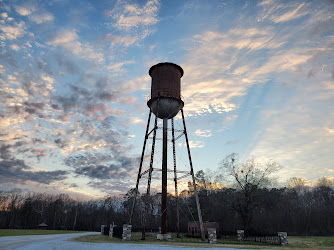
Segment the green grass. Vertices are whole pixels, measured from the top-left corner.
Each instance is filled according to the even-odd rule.
[[[84,236],[73,239],[75,241],[87,242],[96,243],[122,243],[145,244],[154,244],[174,246],[181,246],[195,248],[209,248],[213,247],[217,248],[222,247],[226,248],[229,247],[234,248],[239,247],[237,248],[258,249],[264,248],[269,248],[273,245],[261,245],[261,246],[249,244],[241,244],[237,245],[233,244],[210,244],[202,242],[199,238],[177,238],[172,233],[173,241],[162,241],[158,240],[154,237],[146,236],[146,240],[141,240],[140,234],[133,233],[131,241],[123,241],[118,238],[111,238],[107,236],[103,235],[92,235]]]
[[[76,241],[98,243],[123,243],[146,244],[156,244],[182,246],[194,248],[209,248],[213,247],[218,248],[220,247],[225,248],[231,248],[264,249],[334,249],[334,236],[323,237],[321,236],[288,236],[289,244],[285,246],[269,245],[259,245],[255,243],[247,243],[229,242],[225,244],[218,240],[218,244],[211,244],[200,242],[199,239],[187,238],[176,238],[175,235],[172,235],[174,241],[164,241],[156,240],[155,237],[146,237],[146,240],[144,241],[140,239],[140,234],[133,233],[131,242],[126,241],[116,238],[110,238],[104,235],[91,235],[79,237],[74,239]]]
[[[211,247],[207,244],[198,242],[190,242],[184,243],[186,242],[172,241],[162,241],[158,240],[157,241],[155,237],[146,237],[146,241],[139,239],[142,238],[138,235],[132,235],[132,240],[130,241],[122,241],[121,239],[117,238],[111,238],[107,236],[103,235],[87,235],[89,236],[84,236],[73,239],[75,241],[85,242],[98,243],[122,243],[143,244],[154,244],[176,246],[183,246],[195,248],[202,248]]]
[[[3,236],[10,236],[29,235],[42,235],[57,234],[61,234],[78,233],[83,233],[83,231],[73,231],[55,230],[41,230],[29,229],[25,230],[19,229],[0,229],[0,237]]]
[[[334,249],[334,236],[288,236],[289,246],[291,248],[299,248],[301,249],[305,248],[320,249]]]

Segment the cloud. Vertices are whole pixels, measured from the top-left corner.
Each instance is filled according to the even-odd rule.
[[[102,91],[98,93],[97,93],[96,97],[100,99],[100,100],[107,101],[113,101],[118,99],[118,97],[116,93],[112,93],[102,90],[104,91]]]
[[[300,18],[309,14],[311,11],[309,8],[309,4],[305,3],[299,3],[295,2],[287,3],[282,3],[278,1],[263,1],[258,5],[263,8],[258,18],[256,19],[259,21],[263,21],[267,19],[268,19],[275,23],[282,23],[290,21],[296,19]]]
[[[120,178],[124,178],[128,176],[128,172],[125,170],[118,169],[121,167],[117,165],[111,165],[107,166],[101,165],[96,165],[94,166],[86,166],[81,168],[77,168],[75,171],[76,174],[87,176],[91,178],[98,179],[105,179],[116,178],[116,179]]]
[[[100,63],[104,61],[104,57],[102,52],[97,52],[95,48],[87,42],[83,43],[79,41],[79,36],[77,35],[77,31],[74,29],[62,29],[58,31],[56,35],[51,38],[47,43],[48,44],[54,46],[59,46],[69,51],[75,55],[83,59],[88,59]]]
[[[282,22],[286,22],[291,20],[296,19],[308,14],[310,12],[306,10],[303,8],[307,5],[305,3],[301,3],[296,9],[289,11],[286,12],[281,15],[271,17],[272,20],[276,23]]]
[[[9,159],[0,161],[0,180],[2,184],[7,183],[16,182],[20,181],[24,183],[28,181],[31,181],[39,183],[48,184],[52,183],[52,182],[66,179],[67,171],[58,170],[54,171],[32,171],[30,167],[26,165],[24,161],[13,158]]]
[[[137,78],[126,82],[123,86],[124,90],[131,91],[144,90],[146,91],[150,89],[150,82],[151,80],[149,75],[147,74],[143,75],[145,76],[139,77]]]
[[[26,112],[30,114],[35,114],[42,110],[45,106],[45,104],[43,103],[32,103],[26,102],[22,104],[24,105],[23,106]]]
[[[10,145],[2,144],[0,146],[0,158],[5,160],[9,160],[11,157],[11,153],[9,149],[13,146]]]
[[[325,128],[325,131],[329,133],[327,134],[332,134],[330,135],[334,134],[334,128]]]
[[[44,23],[45,22],[49,22],[54,20],[54,16],[50,13],[44,12],[45,13],[34,14],[29,17],[32,21],[38,24]]]
[[[149,51],[152,52],[156,47],[156,45],[152,45],[149,47]]]
[[[53,45],[54,46],[66,44],[76,41],[78,38],[78,36],[75,30],[60,30],[56,36],[55,36],[50,40],[48,42],[49,45]]]
[[[214,112],[223,113],[238,110],[242,100],[252,86],[267,83],[271,81],[298,83],[312,71],[312,75],[323,70],[323,65],[329,64],[322,53],[330,53],[332,45],[330,35],[321,38],[315,43],[303,37],[320,24],[313,20],[322,20],[324,15],[330,17],[330,8],[326,11],[320,8],[313,11],[311,16],[306,15],[299,23],[294,24],[292,33],[290,28],[274,26],[265,22],[255,22],[251,15],[247,21],[250,25],[246,28],[241,26],[232,28],[223,32],[212,30],[207,30],[195,35],[190,39],[185,40],[184,47],[188,52],[180,64],[185,72],[182,78],[182,95],[185,101],[185,109],[191,115],[201,115]],[[310,6],[305,4],[301,6],[288,5],[284,6],[284,13],[289,13],[293,10],[309,11]],[[272,2],[266,1],[263,5],[269,7]],[[265,13],[272,16],[276,9]],[[312,68],[306,71],[311,64],[316,64]],[[325,62],[319,65],[320,60]]]
[[[108,109],[109,109],[107,104],[105,103],[96,103],[92,104],[88,104],[86,107],[86,115],[91,116],[96,114],[100,112],[103,114],[107,114],[108,113]]]
[[[146,126],[146,122],[140,118],[136,117],[130,117],[129,119],[130,123],[135,124],[141,124],[142,126]]]
[[[96,180],[108,178],[117,179],[129,176],[138,161],[137,157],[126,155],[133,148],[128,143],[129,134],[126,130],[128,119],[118,119],[125,112],[117,108],[120,101],[124,106],[135,101],[137,97],[127,96],[124,86],[120,86],[110,75],[110,70],[120,73],[125,65],[134,62],[130,60],[111,64],[108,58],[109,70],[105,75],[103,71],[108,67],[102,64],[106,52],[101,50],[101,44],[83,41],[79,30],[69,28],[44,33],[38,36],[39,40],[28,43],[19,41],[4,46],[9,47],[0,54],[1,62],[0,73],[6,73],[0,83],[1,87],[0,96],[2,100],[2,112],[0,116],[1,140],[4,144],[0,146],[1,165],[0,182],[5,183],[11,182],[15,185],[32,185],[28,182],[47,184],[66,179],[71,172],[55,169],[55,160],[58,167],[70,167],[62,161],[80,154],[90,159],[89,163],[80,165],[80,168],[70,166],[74,174]],[[40,24],[54,20],[53,15],[40,9],[17,6],[16,10],[26,22],[12,22],[7,24],[8,15],[1,16],[7,19],[0,23],[1,40],[14,40],[22,37],[27,34],[35,27],[34,23]],[[142,36],[137,35],[114,35],[107,37],[114,45],[125,47],[135,44]],[[60,71],[73,74],[73,78],[69,82],[57,73]],[[43,164],[47,160],[49,168],[55,171],[39,171],[38,167],[44,168]],[[98,159],[89,154],[99,151]],[[25,65],[24,69],[18,68],[22,61]],[[102,71],[95,63],[99,63],[103,67]],[[18,52],[13,52],[23,44]],[[40,26],[41,30],[47,26]]]
[[[47,150],[44,148],[35,148],[31,150],[31,151],[38,160],[39,160],[43,157],[47,156],[47,152],[46,154]]]
[[[125,156],[116,155],[113,157],[108,154],[96,153],[95,154],[89,153],[84,154],[80,154],[75,156],[71,156],[66,159],[65,163],[73,168],[76,174],[86,176],[93,179],[122,179],[128,177],[132,171],[136,168],[139,158],[133,158],[125,155]],[[113,163],[106,164],[111,161]]]
[[[1,135],[0,146],[0,158],[6,161],[16,159],[14,160],[19,160],[23,162],[20,158],[13,158],[16,157],[21,157],[23,153],[25,157],[24,159],[30,159],[35,158],[39,161],[43,157],[48,156],[48,150],[47,146],[45,142],[30,139],[25,135],[21,135],[17,134],[14,138],[7,139]],[[5,127],[3,131],[7,131]],[[40,145],[43,144],[43,146]]]
[[[40,24],[46,22],[52,21],[54,20],[54,16],[50,13],[42,10],[42,7],[40,7],[44,4],[40,4],[39,8],[37,11],[37,7],[31,4],[28,3],[24,5],[15,5],[14,8],[19,15],[24,16],[28,16],[29,19],[34,22],[38,24]]]
[[[125,180],[119,179],[118,180],[114,180],[110,181],[106,180],[100,181],[90,181],[88,184],[89,186],[102,192],[110,195],[125,194],[132,186],[131,187],[132,183],[131,184]]]
[[[16,51],[20,50],[20,47],[18,45],[14,44],[13,43],[10,47],[14,50]]]
[[[128,149],[122,145],[128,140],[128,132],[120,128],[125,126],[120,121],[119,116],[123,114],[122,110],[115,109],[111,103],[118,100],[124,95],[119,90],[113,91],[113,83],[106,77],[88,75],[87,78],[96,81],[90,85],[83,85],[82,82],[88,82],[83,74],[79,85],[73,84],[68,84],[67,95],[59,95],[55,93],[52,97],[52,108],[59,114],[57,121],[61,120],[66,124],[64,128],[53,131],[53,141],[59,150],[61,155],[65,157],[71,157],[80,152],[87,158],[93,158],[84,154],[91,151],[100,150],[100,159],[109,159],[107,160],[85,165],[86,168],[79,173],[85,175],[93,175],[95,172],[87,167],[100,165],[109,167],[112,163],[111,155],[119,155],[119,152],[126,152]]]
[[[106,12],[112,17],[116,20],[115,27],[120,30],[125,30],[127,31],[133,28],[144,27],[153,25],[158,22],[157,16],[159,7],[159,0],[149,0],[141,7],[136,4],[124,4],[124,1],[118,1],[115,8],[112,10]]]
[[[43,80],[49,83],[49,84],[53,84],[55,81],[55,79],[49,76],[43,75],[41,77],[42,81]]]
[[[0,37],[3,37],[3,39],[13,40],[18,38],[24,36],[26,32],[26,26],[25,22],[21,21],[18,23],[16,22],[12,25],[6,25],[0,24],[0,29],[2,32],[3,33]]]
[[[248,74],[251,81],[253,81],[257,78],[258,79],[264,80],[268,79],[268,75],[273,72],[277,73],[285,71],[297,71],[300,69],[300,65],[306,64],[308,60],[312,58],[312,55],[303,50],[289,49],[291,50],[285,50],[284,52],[276,54],[271,57],[266,64],[264,64],[252,72]]]
[[[49,100],[50,96],[53,91],[53,83],[49,81],[52,78],[43,74],[41,75],[35,72],[24,71],[19,74],[15,75],[16,81],[15,83],[17,86],[12,85],[8,91],[10,91],[10,94],[16,98],[16,101],[20,101],[25,102],[28,96],[37,98],[46,102]]]
[[[123,96],[119,91],[110,91],[113,85],[108,78],[93,77],[89,75],[90,79],[95,79],[95,83],[90,86],[68,84],[68,94],[62,96],[54,95],[52,99],[53,107],[63,113],[57,118],[66,121],[71,121],[67,125],[65,130],[60,129],[54,132],[54,143],[60,151],[60,154],[66,157],[65,162],[67,166],[73,167],[76,174],[93,178],[101,178],[108,173],[115,175],[124,175],[126,172],[120,169],[120,165],[126,165],[124,160],[119,154],[125,155],[129,149],[123,145],[128,139],[128,132],[119,128],[125,126],[120,123],[119,117],[123,112],[112,108],[110,101],[116,101]],[[84,75],[81,82],[86,82]],[[98,149],[99,153],[92,153],[97,151]]]
[[[120,103],[124,105],[133,104],[136,100],[137,98],[132,96],[131,97],[127,97],[120,100]]]
[[[269,108],[262,111],[259,123],[263,125],[262,129],[255,137],[252,142],[253,146],[250,154],[267,160],[271,159],[287,167],[279,172],[281,178],[289,178],[294,176],[301,177],[307,176],[310,179],[316,180],[321,175],[324,168],[332,169],[331,152],[333,150],[334,138],[332,131],[334,126],[333,112],[334,106],[330,98],[320,99],[318,97],[328,93],[326,88],[320,84],[322,79],[318,77],[316,85],[309,84],[295,87],[296,94],[292,98],[287,100],[283,97],[276,97],[278,100],[271,99],[270,102],[275,101],[279,101],[282,105],[277,109],[273,110]],[[280,92],[276,87],[275,93]],[[323,104],[327,109],[321,108]]]
[[[15,5],[14,7],[17,13],[21,15],[22,16],[27,16],[34,12],[37,9],[33,6],[25,6]]]
[[[233,29],[227,32],[223,33],[208,31],[193,37],[193,47],[186,56],[183,66],[185,74],[182,80],[182,94],[185,99],[187,111],[193,114],[201,114],[214,111],[220,113],[233,111],[239,107],[233,100],[238,97],[244,96],[247,92],[248,87],[256,83],[254,77],[248,79],[246,74],[250,74],[251,67],[255,67],[256,61],[253,60],[252,64],[247,65],[248,60],[237,57],[242,49],[243,55],[257,53],[258,50],[266,50],[279,48],[281,41],[269,41],[274,35],[272,30],[251,28],[252,29]]]
[[[62,96],[54,95],[54,102],[58,104],[58,106],[62,107],[65,113],[75,109],[79,109],[88,115],[93,115],[101,112],[104,114],[109,114],[109,115],[121,112],[110,108],[108,104],[103,102],[117,101],[122,95],[119,91],[111,91],[111,84],[108,79],[96,78],[96,82],[93,88],[87,90],[85,87],[69,84],[70,90],[66,96]]]
[[[16,59],[13,55],[14,54],[7,52],[9,51],[5,51],[2,53],[0,53],[0,58],[3,63],[7,63],[11,66],[15,68],[19,67],[18,66],[18,63]]]
[[[6,70],[3,65],[0,65],[0,74],[3,74]]]
[[[124,62],[117,63],[113,63],[108,66],[107,65],[107,69],[113,72],[115,72],[115,74],[125,73],[124,72],[123,66],[128,64],[132,64],[135,62],[133,61],[122,61]]]
[[[191,141],[190,139],[189,144],[190,148],[203,148],[205,146],[204,142],[200,141]],[[178,146],[181,147],[183,145],[185,145],[185,143],[179,143]]]
[[[5,12],[3,12],[3,14],[2,12],[0,16],[4,19],[8,18],[8,14]]]
[[[61,54],[57,53],[55,56],[55,59],[58,64],[59,65],[61,69],[63,69],[67,72],[71,74],[78,74],[80,73],[80,69],[79,68],[71,59],[67,58],[66,58]]]
[[[124,45],[122,46],[128,47],[134,44],[138,39],[139,38],[135,36],[131,36],[127,35],[126,36],[114,35],[109,33],[105,36],[105,40],[110,40],[112,43],[112,45]]]
[[[212,135],[211,130],[204,130],[198,129],[195,131],[195,135],[201,137],[211,137]]]

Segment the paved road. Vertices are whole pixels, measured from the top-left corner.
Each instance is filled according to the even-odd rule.
[[[69,241],[69,239],[75,238],[81,236],[93,234],[100,234],[90,232],[88,233],[63,234],[49,235],[40,235],[18,236],[0,237],[0,249],[2,250],[10,249],[33,250],[92,250],[104,250],[108,249],[126,250],[130,249],[137,250],[168,250],[181,248],[182,249],[191,249],[193,248],[181,247],[174,247],[162,245],[137,244],[123,243],[92,243]],[[208,248],[211,250],[226,250],[228,249],[222,248]]]

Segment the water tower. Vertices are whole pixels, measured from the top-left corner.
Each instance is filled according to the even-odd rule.
[[[161,234],[163,238],[167,233],[167,172],[174,172],[175,191],[177,210],[177,231],[179,232],[178,194],[177,185],[178,180],[187,176],[192,176],[193,184],[202,239],[204,240],[204,231],[194,173],[192,163],[188,138],[183,111],[184,103],[181,98],[181,90],[180,85],[183,74],[183,69],[179,66],[173,63],[164,62],[155,65],[150,68],[149,73],[152,79],[151,88],[151,94],[147,104],[150,109],[140,163],[132,207],[129,224],[132,224],[138,188],[140,180],[143,176],[148,174],[148,179],[146,195],[145,211],[142,228],[142,239],[145,239],[145,234],[146,220],[149,203],[149,198],[151,185],[152,171],[161,171],[162,188],[161,197]],[[176,167],[175,141],[184,135],[189,159],[190,171],[179,171]],[[157,129],[162,129],[162,169],[153,168],[154,153],[155,147]],[[168,170],[167,165],[167,154],[168,132],[171,132],[171,141],[173,145],[173,156],[174,170]],[[152,145],[150,161],[150,166],[146,171],[142,171],[144,157],[147,139],[152,138]],[[178,137],[175,138],[174,118],[179,112],[181,111],[183,125],[183,129]],[[155,117],[154,126],[150,131],[150,124],[152,113]],[[163,127],[161,128],[157,126],[158,119],[162,119]],[[168,120],[171,120],[171,128],[168,130]],[[184,174],[180,178],[176,176],[180,173]]]

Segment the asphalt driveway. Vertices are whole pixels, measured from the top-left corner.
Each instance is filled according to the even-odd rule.
[[[126,250],[130,249],[139,250],[158,250],[185,249],[193,249],[186,247],[180,247],[164,245],[136,244],[126,243],[93,243],[70,241],[70,239],[82,236],[96,234],[100,233],[89,232],[87,233],[64,234],[44,235],[34,235],[16,236],[0,237],[0,249],[10,249],[33,250],[91,250],[89,249],[98,250],[114,249],[121,250]],[[226,248],[208,248],[211,250],[222,250]]]

